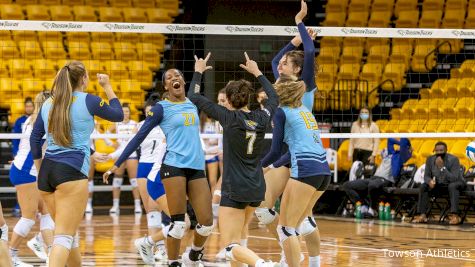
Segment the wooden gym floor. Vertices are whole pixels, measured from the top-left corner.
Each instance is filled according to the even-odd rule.
[[[475,229],[470,223],[463,226],[429,225],[414,225],[407,223],[384,222],[365,220],[357,222],[353,219],[316,216],[321,235],[321,256],[322,266],[415,266],[419,267],[428,266],[475,266]],[[80,229],[83,266],[144,266],[134,248],[133,240],[146,234],[146,216],[122,215],[114,218],[108,215],[95,215],[84,220]],[[270,259],[276,261],[280,260],[280,248],[278,244],[264,228],[254,221],[250,228],[249,247],[265,259]],[[207,242],[205,261],[205,266],[227,266],[226,264],[214,262],[214,256],[218,252],[219,233],[214,233]],[[20,256],[24,261],[39,266],[43,265],[24,244],[20,249]],[[11,230],[18,219],[7,216],[7,223]],[[37,224],[31,233],[38,231]],[[302,266],[308,266],[306,259]]]

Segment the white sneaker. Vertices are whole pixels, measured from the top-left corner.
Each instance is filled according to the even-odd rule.
[[[37,257],[44,261],[46,261],[47,257],[46,250],[45,252],[44,244],[37,239],[37,235],[36,234],[33,238],[28,241],[27,242],[27,246],[34,252]]]
[[[201,261],[201,260],[196,261],[192,261],[189,256],[191,249],[189,246],[182,255],[182,262],[183,266],[188,267],[204,267],[204,266]],[[203,256],[202,251],[198,253],[200,253],[202,255],[198,258],[200,258]]]
[[[167,255],[166,246],[161,244],[156,246],[156,250],[154,256],[155,260],[160,261],[166,261],[168,259]]]
[[[224,262],[227,261],[225,254],[226,253],[226,249],[225,248],[220,251],[219,252],[215,257],[215,260],[220,262]]]
[[[283,266],[279,263],[273,262],[272,261],[268,261],[268,262],[263,263],[265,264],[259,265],[262,267],[276,267]]]
[[[283,250],[281,253],[281,254],[280,266],[283,267],[288,267],[288,263],[287,265],[285,254]],[[301,253],[300,256],[300,263],[302,263],[305,259],[305,257],[303,253]]]
[[[136,248],[140,255],[145,264],[154,265],[155,263],[154,256],[152,250],[153,245],[148,244],[146,237],[136,239],[134,243]]]
[[[142,207],[140,205],[136,205],[134,210],[135,214],[142,214]]]
[[[22,262],[18,257],[13,257],[12,261],[13,265],[13,267],[34,267],[33,265]]]
[[[110,214],[119,214],[120,212],[119,206],[112,206],[112,207],[109,211]]]
[[[91,204],[89,203],[88,202],[85,210],[85,213],[89,214],[93,213],[93,209]]]

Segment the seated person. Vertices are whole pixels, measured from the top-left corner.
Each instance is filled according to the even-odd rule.
[[[450,199],[450,205],[449,224],[454,225],[461,223],[461,219],[458,215],[458,208],[460,192],[465,189],[466,185],[464,178],[460,171],[460,166],[459,159],[453,155],[447,153],[447,144],[443,142],[437,142],[434,150],[435,154],[427,158],[424,176],[424,183],[420,186],[418,203],[417,208],[417,213],[420,214],[411,221],[417,223],[426,223],[428,220],[426,214],[428,211],[430,196],[437,196],[448,191]]]
[[[399,141],[395,139],[391,138],[388,141],[387,153],[383,153],[383,159],[381,164],[377,169],[374,175],[368,179],[359,179],[347,182],[343,184],[343,188],[347,194],[350,200],[355,204],[358,200],[362,203],[367,203],[369,207],[367,214],[371,217],[375,217],[378,203],[377,199],[379,194],[381,193],[382,188],[396,184],[401,169],[403,165],[412,155],[412,150],[410,141],[406,138],[401,138]],[[399,150],[394,150],[394,145],[399,145]],[[364,202],[366,196],[369,196],[369,200]],[[367,208],[362,208],[363,214],[366,209]]]

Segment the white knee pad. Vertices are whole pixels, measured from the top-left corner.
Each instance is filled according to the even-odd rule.
[[[41,215],[40,224],[40,231],[47,230],[54,230],[55,228],[55,224],[50,215],[51,214],[44,214],[46,215]]]
[[[7,224],[4,224],[4,225],[0,227],[0,240],[2,240],[6,242],[8,242],[8,228]]]
[[[71,250],[74,239],[74,237],[69,235],[55,235],[54,237],[53,246],[60,245],[58,246],[62,246],[69,250]]]
[[[130,178],[129,181],[130,179],[130,183],[133,188],[137,188],[138,185],[137,180],[136,178]]]
[[[77,248],[79,248],[80,243],[80,239],[79,234],[77,231],[76,234],[73,239],[72,247],[71,247],[72,249]]]
[[[168,237],[169,227],[170,229],[171,224],[168,225],[162,228],[162,233],[165,239]]]
[[[113,178],[113,179],[112,187],[115,188],[120,188],[122,186],[123,182],[123,178]]]
[[[279,225],[277,227],[277,231],[279,238],[280,244],[283,244],[284,241],[289,238],[293,236],[297,236],[298,235],[295,229],[295,228]]]
[[[258,208],[260,207],[256,208],[255,213],[256,216],[261,223],[266,225],[271,223],[275,220],[277,212],[275,210],[267,208]]]
[[[94,191],[94,180],[93,182],[92,180],[88,182],[88,192],[91,193]]]
[[[147,214],[147,227],[150,228],[159,228],[161,227],[162,217],[161,213],[157,211],[153,211],[148,213]]]
[[[185,234],[186,230],[186,223],[183,221],[175,221],[171,223],[168,232],[168,236],[170,236],[177,239],[182,239]]]
[[[29,219],[21,217],[20,219],[15,226],[13,230],[15,233],[22,237],[26,237],[29,233],[32,227],[34,226],[35,222],[34,220]]]
[[[318,227],[314,218],[309,216],[310,217],[306,217],[299,226],[297,230],[298,233],[303,236],[306,236],[312,233],[316,230],[318,229]]]
[[[233,243],[229,245],[225,248],[225,258],[230,261],[234,261],[235,260],[233,255],[232,252],[233,248],[239,245],[240,244]]]
[[[221,197],[221,190],[214,190],[214,193],[213,194],[217,196]]]
[[[195,229],[195,230],[198,234],[202,236],[207,237],[211,234],[214,229],[214,224],[210,225],[211,226],[206,226],[199,224],[198,223]]]

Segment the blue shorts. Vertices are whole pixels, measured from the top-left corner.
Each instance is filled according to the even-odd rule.
[[[152,180],[147,179],[147,189],[148,193],[153,200],[155,201],[162,196],[165,195],[165,191],[162,181],[161,183],[160,173],[158,173],[156,179],[155,177],[155,181],[150,181]]]
[[[143,163],[139,162],[138,167],[137,174],[137,178],[147,178],[150,172],[151,171],[154,164],[155,163]]]
[[[9,175],[9,176],[11,183],[15,186],[21,185],[23,184],[32,183],[37,181],[36,177],[32,175],[28,172],[21,170],[19,170],[13,163],[10,170]]]
[[[207,164],[217,162],[219,162],[219,157],[217,156],[214,157],[205,161],[206,163]]]

